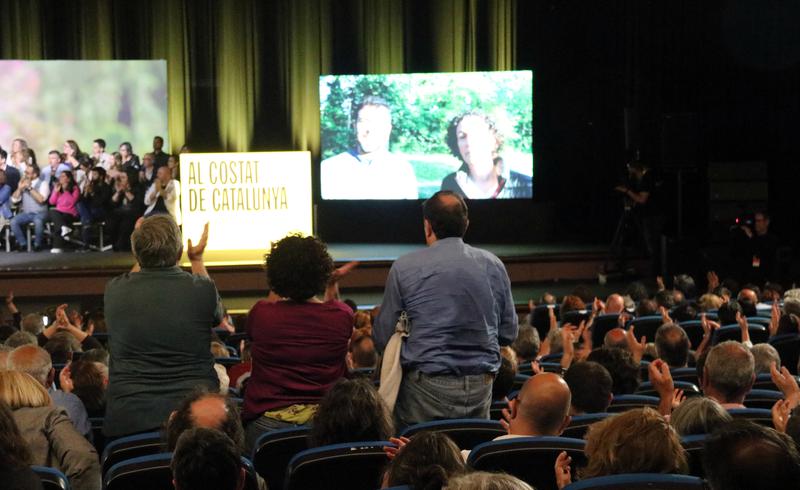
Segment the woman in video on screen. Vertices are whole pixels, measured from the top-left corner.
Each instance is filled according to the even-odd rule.
[[[503,160],[498,153],[504,142],[494,122],[488,117],[480,112],[468,111],[454,118],[448,126],[446,140],[451,151],[462,163],[461,167],[455,172],[448,175],[443,179],[441,189],[456,192],[470,199],[487,199],[528,198],[532,196],[532,178],[514,171],[505,171]]]

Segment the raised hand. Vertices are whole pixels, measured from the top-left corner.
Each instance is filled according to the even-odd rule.
[[[204,228],[200,239],[195,246],[190,238],[188,240],[187,255],[190,261],[198,261],[202,260],[202,256],[204,252],[205,248],[207,244],[209,231],[209,223],[207,222],[204,226]]]
[[[557,457],[555,464],[555,478],[558,489],[562,489],[572,483],[571,474],[571,468],[570,466],[572,462],[571,458],[565,451],[561,451]]]

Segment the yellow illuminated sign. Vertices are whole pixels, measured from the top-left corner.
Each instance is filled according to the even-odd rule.
[[[312,199],[311,160],[309,152],[255,152],[251,153],[184,153],[180,159],[181,193],[184,245],[188,238],[198,239],[206,222],[210,223],[209,241],[206,250],[215,251],[257,250],[263,252],[269,249],[270,243],[290,233],[298,232],[307,235],[312,234]]]

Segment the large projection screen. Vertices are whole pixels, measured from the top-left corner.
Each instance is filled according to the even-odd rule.
[[[365,75],[330,75],[320,77],[321,143],[320,183],[322,199],[338,200],[385,199],[424,199],[441,189],[453,190],[471,199],[502,199],[531,198],[534,162],[532,126],[533,112],[533,71],[528,71]]]
[[[153,137],[157,135],[164,137],[168,149],[167,88],[166,60],[115,60],[91,61],[57,60],[34,61],[22,60],[0,60],[0,93],[4,94],[0,109],[0,145],[7,149],[14,138],[24,138],[35,152],[39,162],[46,161],[47,152],[54,149],[61,151],[65,140],[75,140],[83,152],[90,152],[92,140],[100,138],[106,140],[108,152],[115,151],[121,142],[131,142],[134,153],[141,154],[150,151]]]

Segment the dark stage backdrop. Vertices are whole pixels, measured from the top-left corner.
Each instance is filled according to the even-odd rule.
[[[797,240],[794,166],[799,162],[797,117],[800,113],[800,4],[794,1],[696,0],[613,0],[598,2],[567,0],[234,0],[0,0],[0,53],[3,58],[46,59],[168,59],[169,75],[170,140],[174,150],[186,143],[194,150],[309,150],[319,160],[317,76],[325,74],[535,69],[533,138],[536,158],[535,200],[528,202],[472,203],[470,240],[487,242],[567,240],[609,241],[621,208],[611,189],[623,171],[627,107],[629,140],[653,166],[687,166],[684,209],[686,232],[702,237],[706,223],[706,162],[760,160],[768,162],[773,227],[789,241]],[[319,234],[328,241],[421,241],[421,215],[418,203],[318,203]],[[665,168],[664,206],[669,222],[675,219],[675,174]]]

